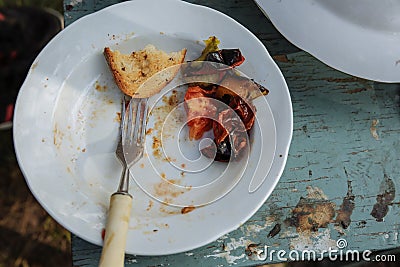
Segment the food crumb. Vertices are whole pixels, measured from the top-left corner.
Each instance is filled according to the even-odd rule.
[[[196,208],[193,206],[189,206],[182,208],[181,212],[182,214],[186,214],[194,210]]]
[[[117,112],[116,115],[115,119],[113,120],[119,123],[121,122],[121,112]]]
[[[38,62],[36,62],[32,64],[31,68],[32,72],[38,65]]]
[[[167,157],[166,156],[165,161],[170,162],[176,162],[177,160],[175,158]]]
[[[95,85],[95,89],[100,92],[104,92],[107,91],[107,87],[105,84],[104,86],[100,85],[98,81],[96,81]]]
[[[161,143],[161,141],[155,136],[153,136],[153,141],[152,148],[154,149],[158,149],[160,147]]]
[[[101,237],[104,242],[105,235],[105,231],[106,231],[104,227],[101,232]]]
[[[149,203],[146,209],[146,211],[148,211],[153,207],[154,203],[152,200],[149,200]]]
[[[146,135],[148,135],[152,134],[153,130],[154,129],[150,128],[146,130]]]
[[[152,146],[153,150],[153,156],[160,160],[165,160],[169,162],[174,162],[177,160],[168,157],[164,157],[162,149],[161,134],[165,138],[175,138],[176,132],[177,127],[183,123],[184,119],[183,115],[178,112],[172,112],[179,104],[183,100],[184,94],[176,90],[173,90],[171,95],[165,96],[162,97],[162,104],[158,106],[151,111],[151,116],[153,116],[156,120],[153,127],[148,129],[145,134],[152,134],[153,142]],[[165,128],[165,123],[167,116],[171,116],[169,120],[174,123]]]

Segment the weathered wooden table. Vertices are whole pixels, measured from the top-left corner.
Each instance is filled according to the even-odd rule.
[[[400,247],[400,197],[396,188],[400,183],[400,84],[383,84],[361,79],[342,73],[327,66],[305,52],[301,51],[284,39],[251,0],[190,0],[190,2],[211,7],[232,17],[252,31],[265,45],[285,76],[292,98],[294,114],[294,133],[286,168],[275,190],[259,211],[246,223],[238,229],[208,245],[192,251],[171,256],[149,257],[126,255],[126,266],[136,265],[143,266],[246,266],[285,261],[290,251],[312,250],[320,252],[328,247],[361,251],[369,250],[376,251]],[[116,0],[64,0],[66,25],[85,15],[120,1]],[[74,266],[96,266],[102,249],[73,236],[72,247]],[[283,250],[286,255],[274,253],[272,259],[263,255],[264,251]],[[292,253],[290,258],[296,258],[296,253]]]

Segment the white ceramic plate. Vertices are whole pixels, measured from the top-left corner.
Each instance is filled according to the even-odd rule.
[[[306,0],[292,1],[270,0],[255,0],[274,25],[290,42],[311,54],[331,67],[352,75],[372,80],[386,82],[400,82],[400,77],[400,0],[384,0],[380,1],[368,0]]]
[[[266,179],[255,192],[249,194],[249,185],[258,160],[259,151],[252,149],[249,163],[240,181],[220,199],[182,215],[182,207],[172,207],[158,202],[142,191],[138,185],[132,181],[130,191],[134,196],[133,208],[127,244],[127,253],[143,255],[158,255],[182,252],[202,246],[239,227],[257,211],[268,197],[278,181],[285,165],[292,134],[292,112],[290,96],[284,78],[260,41],[244,27],[225,15],[211,9],[174,0],[134,0],[115,5],[80,19],[66,28],[47,45],[35,60],[21,89],[16,103],[14,123],[14,140],[18,160],[31,191],[47,211],[61,224],[73,233],[86,240],[100,245],[110,194],[116,190],[120,175],[121,167],[114,154],[117,141],[121,94],[113,81],[102,54],[103,47],[108,46],[127,52],[141,48],[149,42],[167,51],[187,47],[187,60],[197,57],[202,49],[202,41],[215,34],[221,41],[221,48],[240,48],[247,60],[238,69],[270,89],[264,110],[257,113],[264,119],[258,121],[260,127],[254,131],[251,141],[255,144],[264,144],[263,165],[268,166]],[[150,166],[146,161],[154,155],[151,132],[147,136],[146,157],[131,170],[135,175],[148,175]],[[154,186],[161,200],[167,200],[182,194]],[[179,176],[165,168],[158,176],[182,181],[191,176],[184,173]],[[154,159],[155,168],[162,168],[167,161],[160,159]],[[157,117],[149,117],[149,127],[153,127]],[[180,14],[172,19],[170,14]],[[153,101],[162,105],[163,101]]]

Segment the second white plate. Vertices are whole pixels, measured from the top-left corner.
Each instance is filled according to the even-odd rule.
[[[380,1],[368,0],[304,0],[292,1],[270,0],[255,0],[274,25],[290,42],[314,56],[326,64],[345,73],[371,80],[385,82],[400,82],[400,1],[384,0]]]

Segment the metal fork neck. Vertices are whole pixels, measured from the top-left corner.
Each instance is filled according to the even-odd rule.
[[[118,189],[116,193],[121,193],[125,194],[130,195],[129,192],[129,169],[125,167],[123,169],[121,176],[120,183]]]

